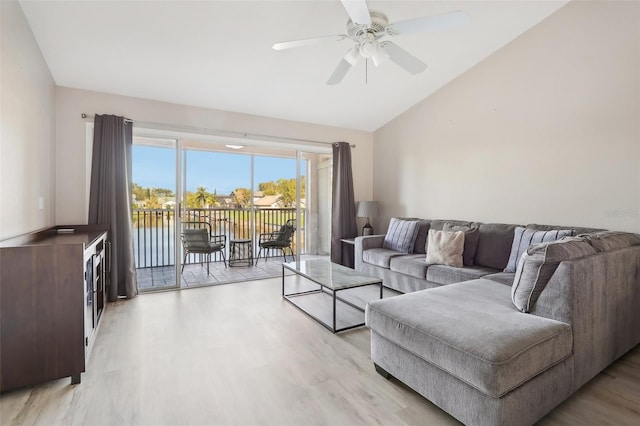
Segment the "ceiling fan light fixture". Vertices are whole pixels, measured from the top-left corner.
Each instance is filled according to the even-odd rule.
[[[376,45],[376,51],[371,57],[373,64],[377,67],[388,59],[389,59],[389,54],[383,49],[378,45],[377,47]]]
[[[361,55],[366,58],[369,58],[376,54],[377,48],[377,43],[376,43],[372,41],[365,41],[360,44],[359,49]]]
[[[360,58],[360,54],[357,46],[355,46],[349,50],[346,54],[344,58],[347,62],[353,66],[355,66],[359,60]]]

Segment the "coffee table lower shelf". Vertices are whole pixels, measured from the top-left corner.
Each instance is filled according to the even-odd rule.
[[[359,306],[346,298],[348,291],[358,287],[373,286],[379,286],[379,298],[383,298],[383,286],[382,281],[353,286],[347,288],[335,290],[328,288],[309,279],[296,274],[290,276],[290,278],[308,281],[303,290],[289,293],[285,291],[285,272],[283,266],[282,291],[283,298],[335,334],[365,325],[364,320],[364,306]],[[346,297],[341,297],[338,293],[342,293]]]

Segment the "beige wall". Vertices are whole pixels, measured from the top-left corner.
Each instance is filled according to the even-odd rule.
[[[139,122],[163,123],[175,126],[185,126],[193,128],[243,132],[281,137],[325,141],[346,141],[358,145],[353,151],[353,160],[354,182],[356,199],[370,199],[372,195],[372,166],[373,162],[372,133],[254,116],[200,108],[80,90],[58,87],[56,95],[57,123],[57,139],[56,152],[58,164],[64,165],[56,169],[56,220],[57,224],[72,223],[86,223],[86,176],[86,120],[81,119],[81,114],[115,114],[129,117]]]
[[[374,198],[382,202],[383,216],[378,222],[383,229],[391,216],[414,216],[430,218],[454,218],[491,222],[567,224],[640,232],[640,25],[640,2],[571,2],[552,16],[402,115],[374,133],[374,170],[382,171],[374,175]]]
[[[0,88],[1,92],[0,121],[0,240],[47,227],[54,224],[54,192],[55,84],[20,6],[16,1],[1,1],[0,5],[1,23],[1,67]]]

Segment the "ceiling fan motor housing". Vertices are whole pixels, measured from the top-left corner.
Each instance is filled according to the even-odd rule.
[[[371,10],[370,13],[372,23],[369,27],[353,23],[351,19],[348,20],[346,27],[348,37],[357,41],[362,41],[362,39],[373,37],[374,41],[385,35],[385,30],[389,23],[387,16],[383,13],[375,10]]]

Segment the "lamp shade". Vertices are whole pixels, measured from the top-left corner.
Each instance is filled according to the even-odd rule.
[[[361,217],[374,218],[379,216],[378,208],[378,203],[375,201],[360,201],[358,204],[357,213],[357,217]]]

